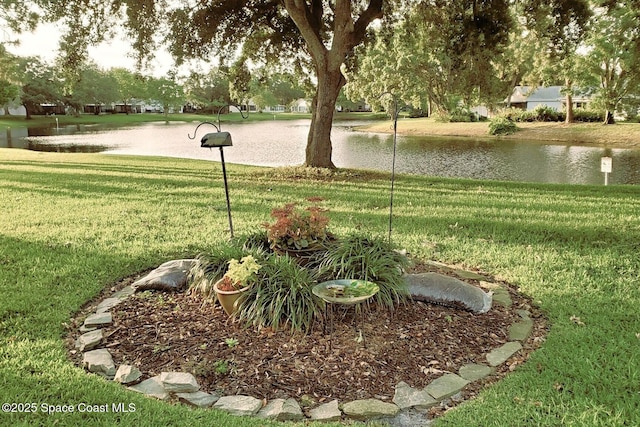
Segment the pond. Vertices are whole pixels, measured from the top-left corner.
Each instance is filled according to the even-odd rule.
[[[398,136],[396,156],[396,172],[431,176],[530,182],[574,184],[604,184],[604,175],[601,171],[601,157],[613,158],[613,169],[608,178],[609,184],[640,184],[640,149],[616,149],[531,141],[442,137]],[[163,156],[220,161],[219,151],[200,147],[200,139],[206,132],[216,132],[212,126],[202,126],[193,140],[186,135],[193,135],[196,124],[156,122],[128,127],[115,127],[84,125],[44,128],[16,128],[0,133],[0,147],[20,148],[41,151],[84,152]],[[273,121],[222,124],[222,130],[231,132],[234,146],[224,149],[225,162],[265,166],[299,165],[303,163],[309,120]],[[332,134],[334,163],[339,167],[372,169],[390,171],[392,166],[393,146],[393,135],[352,131],[363,122],[335,122]]]

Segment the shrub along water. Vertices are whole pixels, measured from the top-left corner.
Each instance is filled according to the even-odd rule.
[[[394,243],[416,256],[478,268],[517,285],[521,291],[531,296],[549,318],[550,329],[546,340],[530,359],[503,380],[482,391],[477,398],[447,413],[435,425],[640,426],[640,351],[639,287],[640,267],[640,188],[636,186],[573,186],[444,179],[398,175],[394,195]],[[192,257],[226,240],[226,212],[223,186],[212,184],[211,162],[169,159],[81,154],[40,153],[0,148],[0,205],[2,209],[0,244],[0,402],[59,405],[134,403],[135,413],[0,413],[0,425],[203,425],[248,426],[281,425],[267,421],[236,418],[214,411],[195,410],[146,398],[71,365],[63,341],[69,320],[83,304],[123,277],[152,268],[171,258]],[[345,236],[354,230],[383,233],[388,225],[388,176],[353,170],[293,176],[291,171],[228,165],[231,200],[237,234],[258,231],[274,206],[322,195],[331,213],[332,232]]]

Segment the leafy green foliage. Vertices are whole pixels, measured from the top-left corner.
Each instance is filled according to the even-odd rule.
[[[510,134],[515,133],[518,129],[516,125],[513,121],[508,118],[497,116],[490,120],[488,133],[492,135],[506,135]]]
[[[253,325],[278,329],[284,321],[291,330],[309,330],[314,321],[322,316],[323,304],[312,293],[314,279],[310,271],[302,267],[292,258],[286,255],[282,256],[272,255],[261,261],[262,267],[258,274],[258,283],[241,297],[238,313],[238,317]]]
[[[391,245],[379,238],[368,237],[354,234],[338,241],[331,245],[318,264],[318,273],[320,281],[336,279],[359,279],[373,282],[381,288],[374,298],[378,303],[391,309],[398,303],[404,300],[408,294],[404,280],[402,276],[405,269],[408,265],[408,259],[403,255],[393,250]]]

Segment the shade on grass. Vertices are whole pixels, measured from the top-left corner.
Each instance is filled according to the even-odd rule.
[[[393,241],[416,256],[478,268],[515,284],[525,293],[531,295],[549,317],[551,327],[546,341],[527,363],[473,400],[446,414],[438,425],[640,425],[640,318],[638,314],[640,265],[640,188],[631,186],[569,186],[440,179],[400,176],[396,182]],[[65,324],[81,305],[120,278],[156,266],[169,259],[193,256],[225,238],[226,210],[219,163],[205,161],[78,154],[38,153],[0,148],[0,401],[58,405],[135,403],[134,413],[0,414],[0,424],[112,425],[116,420],[125,425],[265,425],[265,421],[238,419],[213,411],[196,410],[150,400],[83,371],[68,362],[64,345]],[[388,177],[378,173],[343,171],[319,181],[309,173],[276,170],[230,165],[228,169],[234,224],[238,233],[258,230],[274,207],[313,196],[324,197],[331,216],[330,228],[341,234],[357,229],[386,235],[388,221]]]

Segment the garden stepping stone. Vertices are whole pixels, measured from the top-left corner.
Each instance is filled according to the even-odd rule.
[[[451,374],[445,374],[429,384],[425,389],[434,399],[441,400],[451,396],[457,393],[470,382],[455,374],[449,373]]]
[[[82,364],[89,371],[101,375],[109,379],[114,378],[116,370],[112,357],[108,350],[104,349],[99,349],[93,350],[84,353]]]
[[[82,334],[83,333],[94,331],[99,328],[95,327],[86,327],[84,324],[80,326],[79,330]]]
[[[317,407],[309,410],[310,419],[317,421],[322,421],[327,422],[339,420],[341,418],[342,414],[339,408],[338,400],[333,400],[333,401],[320,405]]]
[[[405,281],[412,298],[416,300],[430,302],[459,308],[476,313],[485,313],[490,310],[492,303],[492,299],[491,295],[483,291],[478,287],[469,284],[455,278],[437,273],[421,273],[419,274],[409,274],[405,276]]]
[[[103,334],[102,329],[95,329],[95,330],[87,332],[83,334],[77,339],[76,344],[76,348],[82,352],[92,350],[99,346],[103,338]]]
[[[503,306],[507,308],[511,307],[512,303],[512,300],[509,294],[508,290],[502,287],[498,287],[500,288],[495,289],[493,295],[493,300],[494,302]]]
[[[183,291],[186,287],[189,273],[196,260],[190,259],[182,259],[165,262],[145,276],[135,282],[131,286],[136,292],[140,291],[149,290],[178,291]]]
[[[487,376],[492,372],[492,368],[488,366],[480,364],[468,364],[463,366],[459,370],[459,375],[464,379],[471,382],[481,379]]]
[[[104,326],[108,325],[112,323],[112,316],[110,312],[104,312],[102,313],[98,313],[88,316],[85,320],[83,325],[88,328]]]
[[[122,384],[130,384],[138,380],[142,375],[141,371],[136,367],[131,365],[121,364],[118,368],[115,374],[114,381],[118,382]]]
[[[510,326],[508,334],[509,340],[514,341],[519,341],[523,342],[527,340],[531,333],[533,328],[533,320],[529,318],[525,318],[520,321],[515,323]]]
[[[304,416],[298,402],[292,398],[287,399],[275,399],[270,401],[257,413],[257,417],[272,419],[279,421],[295,421],[302,420]]]
[[[479,280],[486,281],[487,279],[486,277],[477,273],[465,270],[457,269],[453,269],[454,273],[458,276],[463,279],[474,280]]]
[[[529,319],[531,314],[530,311],[522,309],[516,309],[515,311],[521,318],[525,319]]]
[[[486,355],[486,358],[490,366],[497,366],[503,363],[507,360],[514,354],[521,349],[522,349],[522,345],[517,341],[511,341],[498,348],[493,350]]]
[[[262,407],[262,401],[254,397],[243,395],[235,395],[233,396],[224,396],[217,400],[213,407],[214,408],[228,412],[233,415],[242,416],[254,416]]]
[[[365,420],[373,418],[391,417],[396,415],[400,409],[397,405],[376,399],[365,399],[361,400],[356,400],[344,404],[342,409],[345,415],[351,418],[359,420]]]
[[[207,408],[213,405],[219,398],[219,396],[215,394],[210,394],[203,391],[196,391],[198,392],[186,393],[176,393],[176,397],[182,402],[196,407],[203,408]]]
[[[156,398],[162,400],[167,400],[170,396],[168,392],[164,388],[160,380],[159,376],[155,376],[139,383],[133,386],[128,387],[128,389],[141,393],[147,396]]]
[[[134,294],[135,292],[134,288],[131,286],[126,286],[112,295],[113,298],[124,299],[125,299]]]
[[[419,390],[411,387],[403,381],[402,381],[396,385],[393,401],[400,409],[414,408],[421,409],[427,409],[436,404],[438,402],[425,390]]]
[[[97,306],[96,311],[97,314],[103,313],[110,310],[110,309],[114,307],[121,302],[122,302],[122,299],[118,298],[111,297],[104,300]]]
[[[169,392],[180,393],[189,393],[198,391],[200,387],[195,377],[191,373],[179,372],[163,372],[158,376],[165,390]]]

